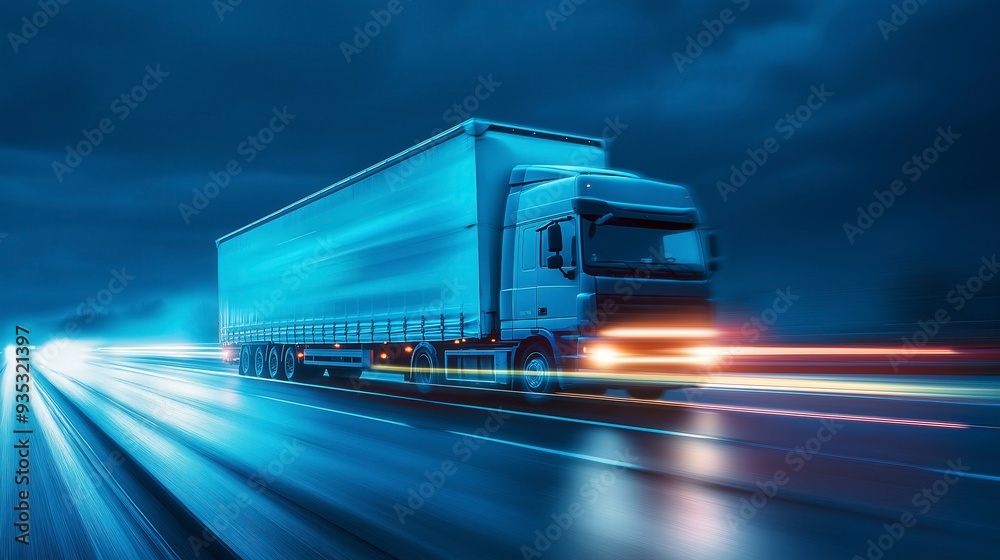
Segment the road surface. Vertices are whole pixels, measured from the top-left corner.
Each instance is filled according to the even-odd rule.
[[[8,354],[3,373],[3,558],[73,559],[106,558],[547,558],[824,559],[997,558],[1000,544],[1000,377],[988,374],[893,377],[864,374],[725,374],[698,390],[670,391],[660,401],[634,401],[617,394],[556,396],[546,404],[529,404],[515,392],[439,388],[427,395],[386,375],[362,379],[360,385],[323,378],[311,385],[241,377],[206,347],[96,349],[33,365],[29,422],[15,421],[13,365]],[[19,449],[30,448],[30,486],[15,486]],[[17,528],[19,491],[29,487],[29,527]],[[14,541],[27,528],[29,545]]]

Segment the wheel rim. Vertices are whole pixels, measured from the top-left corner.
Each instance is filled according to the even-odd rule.
[[[549,377],[549,369],[547,360],[542,354],[535,352],[529,355],[525,363],[523,375],[525,387],[530,391],[535,392],[540,392],[544,389]]]
[[[268,372],[271,378],[273,379],[278,377],[279,371],[280,362],[278,354],[275,346],[269,353],[268,360]]]
[[[417,383],[424,384],[431,384],[431,378],[432,366],[429,354],[423,353],[416,358],[416,365],[414,369],[414,378]]]
[[[244,346],[241,351],[241,356],[240,363],[241,373],[245,376],[249,374],[251,365],[250,363],[251,355],[249,347]]]
[[[255,374],[259,377],[263,376],[264,368],[264,356],[263,349],[258,348],[255,354]]]
[[[294,350],[290,350],[285,353],[284,366],[285,374],[288,379],[293,379],[295,371],[295,357]]]

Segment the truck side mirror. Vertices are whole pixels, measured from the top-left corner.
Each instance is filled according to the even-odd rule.
[[[552,269],[561,269],[564,265],[564,261],[562,255],[550,255],[547,259],[547,268]]]
[[[548,250],[553,253],[557,253],[561,252],[563,248],[562,241],[562,231],[559,223],[552,223],[547,229]],[[551,268],[559,268],[557,267],[550,267]]]
[[[713,233],[708,233],[706,236],[709,254],[709,260],[708,265],[709,271],[714,272],[719,271],[719,251],[717,234]]]

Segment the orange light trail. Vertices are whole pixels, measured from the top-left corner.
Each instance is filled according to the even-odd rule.
[[[948,348],[924,348],[854,347],[735,347],[731,348],[721,347],[704,347],[690,349],[693,354],[712,355],[721,355],[726,354],[756,356],[776,356],[841,355],[848,356],[873,355],[882,356],[894,354],[913,355],[946,355],[959,354],[956,350]]]
[[[604,336],[611,337],[634,338],[706,338],[715,336],[718,332],[716,330],[708,328],[653,328],[631,327],[621,327],[604,330],[600,333]]]

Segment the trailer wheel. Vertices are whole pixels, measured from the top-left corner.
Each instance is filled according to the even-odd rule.
[[[239,364],[239,373],[243,376],[250,376],[252,369],[252,353],[249,345],[242,345]]]
[[[256,377],[261,378],[265,376],[267,370],[266,368],[265,345],[257,345],[254,351],[254,373]]]
[[[417,346],[411,356],[410,373],[410,381],[416,383],[421,393],[430,393],[432,386],[438,381],[438,366],[437,353],[433,346],[425,343]]]
[[[553,360],[550,352],[545,346],[536,343],[530,345],[523,351],[520,370],[519,387],[526,395],[527,399],[532,402],[541,402],[547,399],[547,395],[551,393],[554,386]]]
[[[284,356],[282,361],[283,365],[283,372],[286,379],[290,381],[300,382],[305,380],[311,372],[309,367],[299,363],[296,354],[296,347],[293,345],[288,345],[284,352]]]
[[[271,379],[284,379],[284,373],[282,365],[282,347],[278,345],[272,345],[268,351],[267,368],[268,373]]]

